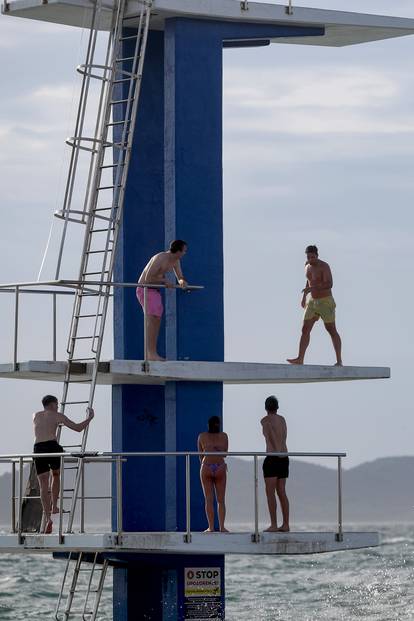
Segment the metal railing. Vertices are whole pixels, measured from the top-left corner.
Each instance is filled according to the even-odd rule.
[[[49,295],[52,299],[52,331],[51,340],[52,360],[57,361],[57,341],[58,327],[57,296],[74,296],[77,289],[81,288],[92,295],[97,294],[102,282],[98,280],[92,281],[68,280],[53,280],[49,281],[42,281],[0,284],[0,293],[10,293],[14,295],[14,317],[12,357],[14,371],[18,370],[18,354],[20,327],[19,323],[21,314],[21,295],[28,294]],[[115,288],[144,288],[144,326],[143,330],[144,348],[144,370],[148,371],[148,331],[146,318],[147,314],[147,289],[179,289],[190,292],[204,289],[203,286],[188,285],[184,287],[174,284],[169,285],[109,282],[105,285]]]
[[[210,456],[227,458],[232,457],[253,458],[254,506],[253,532],[251,536],[252,542],[256,543],[260,542],[259,517],[259,459],[269,456],[282,457],[289,457],[332,458],[337,460],[337,524],[335,536],[337,541],[343,541],[343,512],[342,475],[342,459],[346,457],[346,453],[323,453],[299,452],[277,453],[255,452],[206,452],[202,453],[194,451],[182,452],[167,451],[169,452],[119,452],[81,453],[65,454],[59,453],[41,454],[44,457],[59,457],[60,461],[61,490],[64,490],[64,464],[79,462],[82,472],[82,488],[81,486],[79,527],[81,533],[85,533],[85,501],[98,500],[111,500],[111,508],[114,502],[114,514],[116,518],[116,532],[119,537],[124,532],[123,525],[123,464],[132,459],[147,458],[163,458],[172,457],[185,460],[185,526],[184,541],[190,544],[192,535],[191,518],[191,458],[200,458],[206,456]],[[22,515],[23,501],[27,499],[39,499],[32,496],[26,497],[23,493],[23,474],[25,464],[31,463],[32,459],[41,455],[39,454],[25,454],[23,455],[0,455],[0,463],[10,463],[12,468],[11,487],[11,533],[17,533],[19,543],[23,543],[24,535],[22,528]],[[86,463],[109,463],[115,466],[115,487],[108,496],[89,496],[85,494],[84,476]],[[59,521],[58,530],[60,543],[64,543],[64,493],[60,493],[59,502]],[[18,491],[16,495],[16,468],[17,464],[19,469],[18,476],[19,480]],[[16,501],[18,519],[16,524]]]

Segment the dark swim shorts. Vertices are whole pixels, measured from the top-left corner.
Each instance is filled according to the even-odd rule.
[[[40,457],[34,459],[37,475],[39,475],[50,471],[49,470],[60,470],[60,457]],[[33,453],[64,453],[63,449],[56,440],[50,440],[52,441],[40,442],[35,444],[33,449]]]
[[[263,468],[264,478],[271,478],[275,477],[280,478],[288,478],[289,474],[289,458],[285,457],[267,456],[263,463]]]

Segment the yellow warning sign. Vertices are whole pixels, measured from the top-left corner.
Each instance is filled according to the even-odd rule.
[[[217,597],[221,596],[221,567],[196,567],[194,568],[185,568],[185,586],[185,597]]]

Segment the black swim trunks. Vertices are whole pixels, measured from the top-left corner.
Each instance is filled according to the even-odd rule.
[[[48,472],[51,470],[60,470],[60,457],[40,457],[38,458],[34,458],[35,467],[38,475]],[[33,453],[64,453],[63,449],[56,440],[50,440],[52,441],[40,442],[35,444],[33,449]]]
[[[288,478],[289,474],[289,457],[285,457],[267,456],[263,463],[263,468],[264,478],[271,478],[275,477],[280,478]]]

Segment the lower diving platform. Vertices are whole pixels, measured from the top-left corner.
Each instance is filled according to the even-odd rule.
[[[390,367],[384,367],[309,365],[297,365],[270,363],[240,362],[179,361],[149,362],[141,360],[112,360],[99,362],[98,384],[106,385],[127,384],[155,384],[162,385],[169,381],[222,382],[226,384],[259,384],[300,383],[383,379],[390,378]],[[0,363],[0,378],[63,382],[68,363],[63,361],[30,360],[14,363]],[[71,366],[73,381],[81,381],[91,377],[93,364],[73,362]]]
[[[120,536],[116,533],[90,534],[66,534],[61,538],[58,534],[44,535],[38,534],[22,535],[20,542],[18,534],[0,535],[0,553],[34,553],[73,552],[125,553],[138,552],[156,554],[213,554],[290,555],[324,553],[379,546],[379,534],[375,532],[343,532],[341,538],[334,532],[310,532],[298,531],[287,533],[276,533],[262,532],[257,539],[252,533],[202,533],[192,532],[190,538],[183,532],[143,532],[139,533],[123,532]]]

